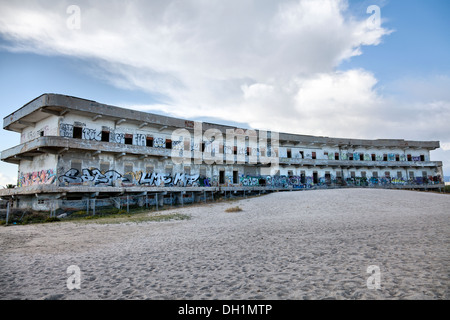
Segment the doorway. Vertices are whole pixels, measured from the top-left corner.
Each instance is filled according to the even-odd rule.
[[[313,172],[313,183],[316,184],[319,182],[318,178],[318,174],[317,172]]]

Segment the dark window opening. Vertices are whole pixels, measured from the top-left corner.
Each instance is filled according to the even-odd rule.
[[[400,161],[400,157],[397,153],[395,156],[396,161]]]
[[[110,132],[108,131],[102,131],[101,134],[101,141],[105,142],[109,142],[110,136]]]
[[[149,147],[153,147],[153,137],[147,137],[146,140],[146,146]]]
[[[362,153],[360,153],[359,157],[360,155],[360,161],[364,161],[364,154]]]
[[[204,152],[205,150],[205,142],[202,143],[201,151]]]
[[[219,184],[224,184],[225,182],[225,171],[219,171]]]
[[[408,154],[407,157],[407,161],[412,161],[412,158],[411,154]]]
[[[383,154],[383,161],[388,161],[388,159],[387,154]]]
[[[166,139],[166,149],[172,149],[172,140],[168,139]]]
[[[73,138],[80,139],[82,139],[82,128],[80,127],[74,127],[73,130]]]
[[[316,152],[312,152],[312,159],[316,159]]]
[[[43,137],[44,135],[44,131],[40,131],[40,136]]]
[[[233,184],[237,184],[238,182],[238,171],[233,171]]]
[[[233,153],[235,155],[237,155],[237,146],[234,146]]]
[[[349,160],[353,160],[353,154],[349,154]]]
[[[131,134],[125,134],[124,137],[124,143],[130,145],[134,144],[133,143],[133,135]]]
[[[420,155],[420,161],[425,161],[425,156],[424,155]]]
[[[371,154],[371,157],[372,161],[376,161],[376,155],[375,154]]]
[[[318,179],[318,173],[317,172],[313,172],[313,183],[316,184],[317,184],[319,180]]]
[[[339,153],[335,153],[335,160],[339,160]]]
[[[299,151],[300,154],[302,159],[304,159],[304,152],[303,151]]]
[[[287,149],[287,158],[291,158],[292,156],[291,149]]]

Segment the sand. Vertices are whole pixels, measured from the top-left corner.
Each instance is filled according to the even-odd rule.
[[[450,195],[398,190],[342,189],[276,193],[264,196],[230,202],[190,206],[164,211],[192,215],[190,220],[159,222],[108,224],[64,222],[48,224],[0,227],[0,299],[284,299],[449,299],[450,249]],[[67,268],[72,265],[80,266],[81,274],[80,289],[69,290],[67,286]],[[380,289],[369,289],[367,268],[372,265],[380,267]],[[242,212],[224,212],[227,208],[239,205]]]

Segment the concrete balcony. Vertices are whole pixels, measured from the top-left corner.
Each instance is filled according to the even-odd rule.
[[[128,155],[145,156],[170,157],[172,150],[163,148],[157,148],[142,146],[87,140],[53,136],[47,136],[38,138],[3,151],[1,154],[1,160],[6,162],[18,164],[22,160],[27,160],[32,161],[34,156],[38,156],[44,154],[60,154],[72,150],[83,150],[83,152],[91,152],[96,154],[103,153],[110,153],[115,154],[118,156]]]
[[[391,168],[423,168],[442,167],[442,161],[369,161],[347,160],[339,160],[317,159],[309,159],[287,158],[279,158],[279,162],[281,166],[290,166],[288,165],[311,167],[325,167],[348,168],[384,168],[382,167]]]

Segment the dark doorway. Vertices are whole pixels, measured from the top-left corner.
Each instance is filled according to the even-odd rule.
[[[80,139],[82,139],[82,128],[80,127],[74,127],[73,130],[73,138]]]
[[[300,180],[302,184],[305,184],[306,182],[306,177],[304,172],[302,172],[300,176]]]
[[[237,184],[238,182],[238,171],[234,170],[233,173],[233,184]]]
[[[219,184],[225,184],[225,171],[219,171]]]
[[[317,172],[313,172],[313,183],[316,184],[319,182],[318,179],[318,173]]]
[[[105,142],[109,142],[110,140],[110,132],[108,131],[102,131],[101,134],[101,141]]]
[[[124,139],[124,143],[130,145],[132,145],[133,141],[133,135],[126,134]]]
[[[147,137],[146,140],[146,146],[149,147],[153,147],[153,137]]]

